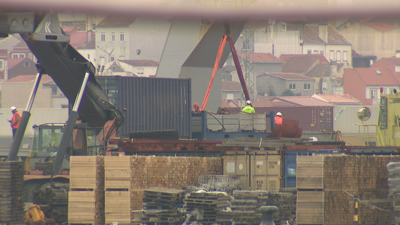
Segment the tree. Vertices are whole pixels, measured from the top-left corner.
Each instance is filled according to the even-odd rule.
[[[268,95],[271,96],[276,96],[276,92],[275,94],[274,89],[272,85],[269,86]]]
[[[295,96],[295,93],[289,89],[287,89],[281,93],[281,96]]]

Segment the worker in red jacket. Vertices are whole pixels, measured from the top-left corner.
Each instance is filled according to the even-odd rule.
[[[281,112],[277,112],[275,118],[275,124],[278,125],[282,125],[283,118],[282,117],[282,113]]]
[[[13,138],[14,138],[21,119],[21,114],[18,112],[16,107],[14,106],[13,106],[10,108],[13,114],[13,116],[11,120],[9,120],[10,123],[12,128]]]

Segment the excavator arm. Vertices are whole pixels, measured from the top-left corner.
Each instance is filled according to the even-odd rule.
[[[38,75],[26,109],[23,113],[19,128],[9,154],[8,160],[16,160],[19,148],[29,119],[32,106],[42,74],[49,74],[73,106],[68,118],[54,164],[54,172],[58,173],[67,150],[68,143],[71,137],[74,126],[77,120],[81,120],[86,123],[91,127],[103,127],[107,122],[111,120],[115,121],[110,130],[109,133],[113,132],[123,124],[123,117],[120,111],[113,105],[109,103],[108,98],[95,78],[95,67],[69,44],[69,36],[64,33],[60,26],[57,14],[53,13],[40,14],[36,13],[22,13],[18,14],[9,13],[4,15],[0,18],[8,18],[0,22],[0,33],[19,33],[37,59]]]

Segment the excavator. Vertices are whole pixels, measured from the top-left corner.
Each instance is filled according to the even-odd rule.
[[[0,25],[0,35],[4,37],[11,33],[19,33],[37,59],[37,76],[25,110],[22,113],[22,117],[8,156],[7,161],[15,161],[19,160],[18,154],[31,113],[32,106],[35,98],[42,75],[46,74],[50,76],[69,100],[70,108],[68,119],[65,124],[43,124],[35,127],[35,136],[38,140],[33,144],[37,147],[32,151],[32,155],[26,159],[25,191],[24,195],[25,201],[31,201],[33,191],[49,186],[49,182],[63,182],[68,183],[69,179],[68,171],[64,170],[63,165],[70,155],[94,155],[104,153],[109,139],[115,136],[118,128],[125,122],[121,112],[113,105],[109,101],[95,77],[95,67],[69,44],[70,39],[61,28],[56,13],[33,13],[1,13]],[[33,162],[36,168],[31,170],[30,160],[38,157],[46,160]],[[45,137],[51,139],[46,145],[42,145]],[[41,173],[34,173],[38,167]]]
[[[380,100],[379,105],[379,112],[378,123],[376,128],[377,140],[377,146],[400,146],[400,94],[395,90],[393,94],[381,94]],[[381,93],[384,91],[381,87]]]

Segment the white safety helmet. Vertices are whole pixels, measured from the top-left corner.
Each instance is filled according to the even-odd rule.
[[[277,112],[276,114],[277,116],[281,116],[282,118],[282,113],[281,112]]]
[[[246,105],[251,105],[252,104],[250,100],[247,100],[246,103]]]
[[[9,109],[12,111],[16,110],[17,108],[14,106],[13,106]]]

